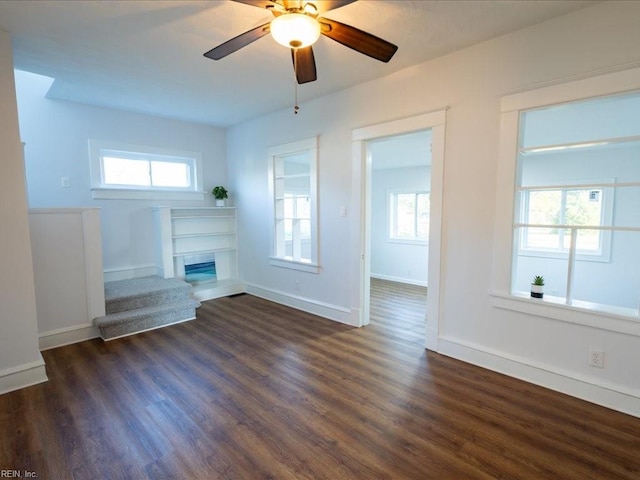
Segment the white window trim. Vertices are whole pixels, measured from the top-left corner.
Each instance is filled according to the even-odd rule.
[[[312,137],[307,139],[270,147],[267,152],[268,160],[269,192],[269,201],[271,206],[270,219],[271,255],[268,262],[273,266],[292,269],[310,273],[319,274],[320,266],[318,262],[318,251],[317,202],[317,172],[318,138]],[[311,233],[310,244],[311,258],[309,262],[295,260],[291,258],[276,256],[276,231],[275,220],[276,216],[275,203],[275,160],[278,156],[292,154],[305,151],[310,153],[310,227]]]
[[[93,199],[129,199],[152,200],[204,200],[205,196],[203,185],[203,168],[202,153],[198,152],[167,149],[147,146],[101,140],[89,139],[89,150],[91,181],[91,190]],[[193,159],[193,188],[188,190],[175,188],[149,188],[134,186],[117,186],[105,185],[103,181],[102,154],[109,151],[131,152],[143,158],[145,154],[156,156]]]
[[[387,242],[391,243],[415,245],[422,245],[420,246],[428,245],[428,238],[423,240],[416,237],[414,238],[406,238],[394,237],[391,233],[392,228],[391,224],[395,216],[394,208],[395,206],[391,196],[399,194],[425,194],[430,195],[429,190],[403,189],[389,189],[387,192]]]
[[[603,179],[587,180],[579,182],[571,182],[560,185],[553,185],[517,187],[514,190],[523,192],[557,190],[565,191],[570,190],[585,190],[602,188],[603,192],[601,220],[601,225],[594,228],[601,231],[600,252],[591,252],[576,250],[576,259],[582,261],[609,262],[611,255],[611,237],[612,231],[607,228],[612,226],[615,197],[614,178]],[[561,248],[555,249],[523,248],[522,239],[519,243],[518,255],[524,256],[550,258],[566,258],[568,254],[568,249]],[[535,228],[539,226],[525,222],[519,223],[517,215],[514,223],[519,226]],[[524,213],[527,209],[528,196],[520,207]],[[557,226],[560,230],[566,225],[562,224]],[[575,228],[590,228],[576,225]]]
[[[495,219],[492,286],[491,293],[493,306],[520,312],[622,333],[628,333],[640,336],[640,312],[636,310],[589,308],[577,305],[558,304],[550,298],[532,300],[511,294],[511,269],[517,253],[513,248],[513,224],[515,203],[513,197],[515,186],[517,159],[518,152],[520,111],[551,105],[640,90],[640,67],[624,70],[505,96],[501,100],[501,117]]]

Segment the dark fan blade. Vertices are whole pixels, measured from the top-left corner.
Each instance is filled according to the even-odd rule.
[[[270,22],[268,22],[262,25],[233,38],[205,53],[204,56],[216,60],[218,60],[242,48],[259,39],[270,32],[269,28]]]
[[[321,25],[321,33],[326,36],[348,47],[361,53],[383,62],[388,62],[393,56],[399,47],[373,35],[348,25],[332,20],[325,18],[317,18]]]
[[[313,3],[317,9],[317,13],[321,13],[336,9],[349,4],[353,3],[358,0],[311,0],[311,2],[305,2],[308,3]]]
[[[298,84],[302,84],[314,81],[317,79],[316,66],[313,51],[311,46],[304,48],[291,50],[294,69]]]
[[[254,6],[261,8],[274,8],[276,4],[275,3],[274,1],[264,0],[231,0],[238,3],[242,3]]]

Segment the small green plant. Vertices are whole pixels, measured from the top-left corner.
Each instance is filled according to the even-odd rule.
[[[223,200],[228,198],[228,192],[225,187],[221,186],[215,186],[212,190],[212,194],[213,194],[216,200]]]
[[[544,277],[542,276],[534,276],[532,283],[534,285],[542,286],[545,284],[544,281]]]

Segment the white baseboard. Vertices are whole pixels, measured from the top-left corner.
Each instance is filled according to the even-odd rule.
[[[506,354],[450,337],[440,337],[438,344],[438,352],[451,357],[516,378],[596,404],[640,418],[640,391],[616,385],[598,384],[589,378],[581,378],[577,375],[548,365],[536,364],[527,359]]]
[[[123,280],[154,275],[163,276],[163,272],[162,269],[154,265],[138,265],[138,266],[104,269],[104,282]]]
[[[393,276],[374,273],[371,273],[370,276],[377,279],[390,281],[398,283],[402,283],[419,286],[427,287],[427,281],[424,281],[410,278],[398,277]]]
[[[99,328],[89,323],[78,325],[40,333],[39,336],[39,347],[41,351],[59,347],[95,338],[100,338]]]
[[[354,315],[351,309],[290,294],[285,292],[269,289],[252,284],[246,284],[246,292],[258,297],[262,298],[325,318],[352,326],[358,327],[358,315]]]
[[[40,383],[46,382],[48,380],[46,373],[44,361],[41,356],[39,360],[0,371],[0,394],[2,394],[17,390]]]

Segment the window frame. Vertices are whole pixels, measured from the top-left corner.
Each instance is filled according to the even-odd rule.
[[[397,231],[397,195],[414,194],[416,208],[414,212],[414,228],[417,233],[418,218],[417,197],[420,195],[427,195],[430,203],[430,192],[427,190],[403,189],[393,189],[387,191],[387,241],[391,243],[395,243],[421,245],[429,245],[429,233],[425,239],[417,236],[411,237],[400,237],[396,235]]]
[[[517,207],[514,197],[516,182],[517,157],[519,153],[520,113],[525,110],[613,95],[629,93],[640,90],[640,68],[630,68],[554,84],[535,89],[521,91],[503,96],[501,100],[500,137],[498,157],[497,185],[493,250],[492,288],[490,294],[492,307],[588,326],[599,329],[640,336],[640,324],[638,312],[623,308],[577,302],[568,305],[554,297],[533,300],[528,296],[511,293],[511,281],[512,267],[517,255],[514,247],[514,212]]]
[[[268,162],[269,192],[271,209],[270,213],[271,241],[269,263],[274,266],[302,271],[315,274],[319,273],[320,267],[318,260],[317,191],[317,179],[318,136],[270,147],[267,151]],[[286,220],[283,213],[282,218],[277,215],[278,209],[277,205],[278,201],[284,201],[285,196],[279,199],[276,185],[278,180],[282,180],[286,177],[278,175],[277,163],[279,158],[305,152],[309,159],[309,194],[310,250],[310,260],[301,259],[298,255],[287,256],[285,245],[280,245],[278,238],[279,228],[277,222]],[[281,242],[285,242],[284,235]]]
[[[599,251],[596,252],[576,249],[576,259],[582,261],[609,262],[611,257],[611,241],[612,231],[606,229],[613,227],[613,216],[615,197],[615,189],[611,186],[615,183],[615,179],[608,179],[597,179],[578,182],[571,182],[560,185],[529,186],[525,187],[516,186],[514,191],[521,193],[521,198],[517,201],[513,201],[516,205],[515,212],[514,225],[520,229],[520,237],[518,243],[518,255],[547,258],[565,258],[569,253],[569,248],[563,247],[562,236],[559,232],[559,247],[546,249],[542,248],[526,247],[524,239],[528,228],[540,228],[539,224],[529,223],[528,217],[529,193],[536,191],[562,191],[561,208],[565,211],[561,213],[562,217],[558,224],[554,225],[560,232],[572,227],[590,230],[589,226],[565,223],[564,217],[566,213],[566,192],[571,191],[582,190],[587,191],[602,190],[602,206],[599,225],[594,225],[594,229],[599,231]],[[520,203],[518,212],[518,202]]]
[[[91,139],[89,143],[89,149],[92,198],[97,199],[132,199],[155,200],[204,200],[205,194],[203,187],[202,170],[203,166],[202,153],[193,151],[174,150],[155,147]],[[188,165],[190,170],[190,187],[177,187],[109,184],[105,182],[104,157],[118,157],[126,159],[137,160],[180,163]]]

